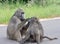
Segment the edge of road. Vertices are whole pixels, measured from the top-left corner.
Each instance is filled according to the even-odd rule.
[[[41,19],[38,21],[46,21],[51,20],[60,19],[60,17],[57,17],[53,18],[47,18]],[[0,24],[0,26],[7,26],[7,24]]]
[[[51,20],[60,19],[60,17],[57,17],[53,18],[47,18],[41,19],[38,21],[46,21]]]

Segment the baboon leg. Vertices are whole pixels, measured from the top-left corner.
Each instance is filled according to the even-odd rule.
[[[20,42],[20,44],[24,44],[24,43],[30,36],[30,34],[26,33],[25,38],[23,38]]]
[[[45,36],[43,36],[43,39],[46,38],[50,40],[54,40],[58,38],[52,38]]]
[[[40,34],[37,34],[36,36],[36,40],[37,44],[40,44]]]
[[[18,43],[21,39],[21,34],[19,30],[17,31],[16,31],[14,36],[17,42],[18,40]]]

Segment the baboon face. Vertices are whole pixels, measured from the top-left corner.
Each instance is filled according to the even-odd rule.
[[[24,19],[24,13],[23,9],[19,9],[15,12],[14,16],[17,16],[20,20],[23,19]]]

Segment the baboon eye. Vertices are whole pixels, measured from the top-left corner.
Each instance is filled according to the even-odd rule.
[[[24,14],[24,12],[21,12],[21,14]]]

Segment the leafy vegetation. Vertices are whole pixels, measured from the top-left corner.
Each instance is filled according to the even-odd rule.
[[[52,1],[54,0],[48,0],[50,1],[46,0],[47,2],[47,4],[43,6],[40,4],[41,5],[36,4],[38,5],[34,4],[31,5],[30,3],[25,4],[23,3],[18,3],[18,1],[15,3],[17,4],[15,4],[11,2],[10,3],[9,5],[8,1],[4,2],[6,1],[0,2],[0,24],[7,24],[9,20],[14,13],[18,8],[23,8],[25,12],[25,18],[31,17],[34,16],[40,18],[45,18],[58,17],[60,16],[60,0],[56,0]]]

